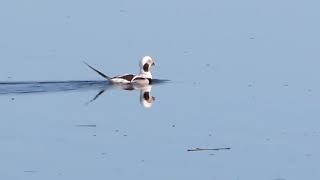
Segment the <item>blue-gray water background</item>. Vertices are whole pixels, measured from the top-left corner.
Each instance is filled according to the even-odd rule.
[[[139,91],[108,91],[90,105],[84,105],[97,94],[97,90],[73,91],[20,95],[8,93],[0,96],[0,179],[12,180],[23,179],[171,179],[232,179],[237,180],[320,179],[320,131],[319,112],[320,23],[319,1],[302,1],[254,1],[250,0],[238,1],[131,1],[127,0],[113,1],[61,1],[35,0],[31,1],[12,0],[0,2],[0,82],[33,81],[102,80],[81,62],[86,61],[109,75],[138,71],[138,60],[145,55],[152,55],[157,64],[153,72],[155,78],[173,80],[165,85],[153,87],[152,93],[157,99],[151,109],[145,109],[139,103]],[[216,148],[231,147],[226,151],[187,152],[193,148]]]

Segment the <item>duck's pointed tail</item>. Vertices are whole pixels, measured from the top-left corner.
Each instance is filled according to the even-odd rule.
[[[99,71],[88,64],[89,63],[83,62],[85,64],[91,69],[95,71],[97,73],[104,78],[108,80],[110,80],[112,79],[108,76]]]

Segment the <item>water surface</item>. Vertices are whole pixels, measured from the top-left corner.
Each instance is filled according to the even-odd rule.
[[[1,23],[0,38],[0,105],[1,111],[0,142],[0,179],[27,179],[202,179],[206,180],[221,179],[261,179],[265,180],[288,179],[320,179],[320,147],[318,141],[320,135],[319,110],[319,41],[319,3],[315,1],[270,1],[266,2],[250,1],[164,1],[154,2],[142,0],[109,2],[101,1],[38,1],[28,2],[14,0],[0,2],[0,19]],[[151,95],[156,98],[151,108],[141,107],[140,90],[129,91],[113,89],[105,92],[93,102],[88,104],[96,95],[108,85],[93,72],[83,65],[82,61],[86,61],[111,76],[129,72],[138,72],[138,62],[143,55],[151,55],[157,63],[152,75],[159,79],[171,79],[169,83],[153,86]],[[217,151],[211,149],[231,148]],[[49,84],[37,84],[42,81]]]

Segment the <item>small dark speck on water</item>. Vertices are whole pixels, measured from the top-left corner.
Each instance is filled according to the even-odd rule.
[[[173,125],[172,125],[173,128],[177,126]]]
[[[206,63],[206,67],[210,67],[212,65],[208,63],[207,65]]]
[[[207,135],[211,137],[213,135],[211,134]]]
[[[127,137],[127,135],[125,134],[122,136]]]
[[[252,40],[256,39],[254,37],[250,37],[251,41]]]
[[[27,170],[23,172],[27,173],[36,173],[38,171],[32,170]]]
[[[311,154],[306,154],[305,156],[309,158],[310,156],[311,158]]]
[[[94,134],[93,136],[96,137],[98,135]]]
[[[118,133],[120,131],[118,129],[114,131]]]
[[[11,98],[12,101],[16,99],[15,98]]]

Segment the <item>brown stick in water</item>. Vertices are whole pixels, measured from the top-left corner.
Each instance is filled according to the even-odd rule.
[[[217,148],[213,149],[203,148],[197,148],[193,149],[188,149],[187,151],[191,152],[202,151],[216,151],[225,150],[229,150],[232,148]]]

